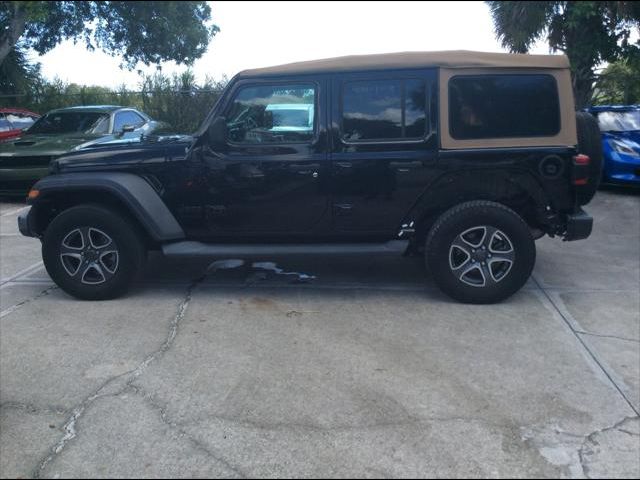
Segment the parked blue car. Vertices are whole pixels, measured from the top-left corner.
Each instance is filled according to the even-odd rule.
[[[604,161],[602,182],[606,184],[620,184],[640,186],[640,105],[632,105],[628,106],[597,106],[586,109],[598,119],[602,137]]]

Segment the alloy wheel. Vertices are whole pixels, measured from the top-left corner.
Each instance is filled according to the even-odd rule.
[[[60,260],[67,274],[74,279],[88,285],[96,285],[104,283],[113,277],[118,269],[119,257],[117,246],[111,237],[100,229],[85,226],[72,230],[62,239],[60,250]]]
[[[449,249],[449,267],[456,278],[463,283],[475,287],[481,287],[490,286],[502,281],[506,278],[514,263],[516,254],[510,238],[500,229],[487,225],[480,225],[468,229],[456,236]]]

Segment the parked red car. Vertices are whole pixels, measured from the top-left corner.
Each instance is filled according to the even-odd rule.
[[[22,132],[22,130],[32,125],[40,116],[40,115],[24,109],[16,108],[0,108],[0,142],[12,138],[20,136]]]

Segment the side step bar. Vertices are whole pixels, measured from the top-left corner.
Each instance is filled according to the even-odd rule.
[[[409,244],[409,240],[394,240],[383,243],[354,243],[342,244],[336,243],[308,244],[211,244],[194,241],[181,241],[163,245],[162,250],[165,256],[176,257],[192,257],[202,256],[219,258],[230,257],[261,257],[266,256],[319,255],[395,254],[400,255],[404,253]]]

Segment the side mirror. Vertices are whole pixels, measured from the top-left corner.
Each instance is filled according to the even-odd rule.
[[[135,131],[136,127],[133,125],[127,124],[126,123],[118,133],[117,131],[117,135],[120,137],[124,135],[125,133],[129,133]]]
[[[210,146],[217,146],[222,145],[226,143],[227,131],[227,125],[225,117],[219,116],[214,119],[211,123],[208,128],[207,134]]]

